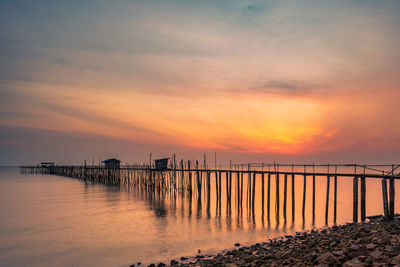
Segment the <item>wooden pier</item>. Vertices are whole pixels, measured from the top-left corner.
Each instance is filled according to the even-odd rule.
[[[209,217],[211,193],[215,194],[217,214],[221,212],[221,198],[223,184],[225,187],[227,215],[231,213],[233,200],[239,213],[243,211],[243,205],[246,205],[249,215],[254,217],[254,211],[256,188],[261,186],[262,212],[263,217],[265,210],[265,195],[266,197],[266,210],[268,221],[270,220],[271,206],[271,197],[275,194],[275,212],[276,218],[279,222],[280,213],[282,204],[282,215],[285,223],[290,214],[292,222],[295,220],[295,194],[301,194],[302,198],[301,208],[303,223],[305,220],[307,195],[307,178],[312,178],[312,204],[311,208],[313,224],[315,220],[315,197],[316,179],[326,179],[325,222],[328,225],[329,215],[329,202],[330,196],[333,192],[333,222],[336,223],[338,209],[337,204],[338,195],[337,184],[338,178],[353,178],[353,222],[366,221],[366,179],[380,179],[382,184],[383,213],[387,220],[393,220],[395,211],[395,180],[400,179],[399,171],[400,165],[383,165],[333,164],[317,165],[273,164],[230,164],[229,168],[207,168],[206,161],[200,167],[198,161],[186,161],[181,160],[179,164],[175,161],[165,169],[160,170],[151,165],[127,165],[116,168],[108,168],[97,166],[21,166],[20,171],[24,174],[45,174],[62,176],[74,178],[87,182],[91,182],[132,187],[154,194],[160,194],[167,192],[187,194],[191,204],[193,197],[197,197],[197,208],[201,210],[202,200],[202,193],[206,201],[206,209]],[[295,176],[303,177],[303,188],[302,192],[295,193]],[[283,203],[279,203],[281,191],[279,187],[283,178]],[[275,179],[275,193],[271,191],[271,178]],[[213,174],[215,190],[211,191],[211,176]],[[291,212],[288,208],[288,194],[291,194]],[[329,187],[333,178],[333,190]],[[288,184],[291,184],[291,192],[288,191]],[[268,183],[265,189],[265,177]],[[231,194],[234,186],[235,195]],[[243,196],[244,189],[246,196],[244,200]],[[327,171],[322,171],[325,167]],[[348,169],[353,169],[352,173]]]

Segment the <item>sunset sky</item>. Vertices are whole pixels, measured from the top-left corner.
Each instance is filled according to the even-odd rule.
[[[150,153],[155,157],[169,156],[174,153],[179,157],[202,159],[203,152],[212,157],[216,151],[219,161],[250,162],[377,162],[392,163],[400,160],[400,1],[339,0],[327,1],[298,0],[294,1],[81,1],[14,1],[0,1],[0,165],[34,163],[47,160],[69,165],[116,156],[126,162],[147,161]]]

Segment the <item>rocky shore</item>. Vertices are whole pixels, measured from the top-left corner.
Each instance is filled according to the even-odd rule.
[[[394,221],[388,222],[381,217],[370,218],[368,222],[364,223],[347,224],[324,229],[299,232],[294,235],[272,239],[267,242],[259,243],[246,247],[241,247],[240,244],[235,244],[236,249],[216,255],[199,255],[191,259],[187,259],[183,257],[179,260],[173,260],[167,265],[176,266],[227,266],[231,267],[238,266],[310,266],[314,265],[323,266],[391,266],[400,265],[400,218],[396,217]],[[149,265],[152,266],[167,266],[163,263]]]

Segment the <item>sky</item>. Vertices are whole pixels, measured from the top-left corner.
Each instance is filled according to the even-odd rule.
[[[216,152],[218,162],[224,164],[230,160],[236,163],[252,162],[323,163],[397,163],[400,159],[400,1],[341,0],[323,1],[304,0],[290,1],[189,1],[158,1],[98,0],[76,1],[50,0],[14,1],[0,0],[0,165],[34,164],[41,161],[55,161],[60,164],[79,164],[85,160],[97,162],[108,157],[116,157],[126,162],[148,162],[150,152],[156,158],[176,154],[178,158],[192,159],[213,158]]]

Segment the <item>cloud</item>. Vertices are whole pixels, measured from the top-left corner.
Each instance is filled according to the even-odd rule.
[[[273,80],[262,83],[258,82],[255,86],[248,88],[250,90],[258,92],[275,94],[302,95],[311,93],[315,87],[309,83],[295,80]]]

